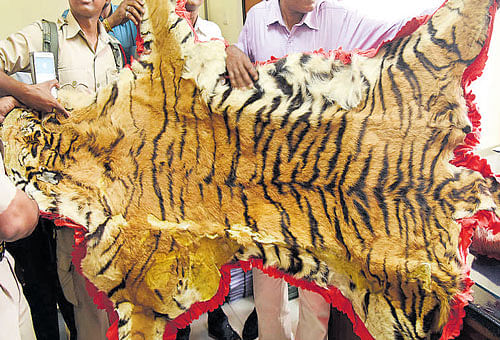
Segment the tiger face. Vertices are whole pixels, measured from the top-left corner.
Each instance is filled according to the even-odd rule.
[[[166,323],[184,327],[177,317],[191,311],[193,303],[210,300],[218,291],[222,264],[262,258],[264,268],[277,268],[289,279],[298,279],[324,289],[328,298],[334,286],[351,302],[357,321],[376,339],[429,339],[439,336],[449,317],[454,299],[467,285],[463,259],[459,249],[461,227],[457,219],[472,216],[479,210],[499,211],[498,183],[492,178],[449,164],[453,151],[471,130],[461,84],[463,74],[486,45],[492,0],[451,0],[413,34],[386,44],[373,59],[355,55],[347,66],[333,55],[296,54],[258,68],[259,78],[252,90],[234,90],[219,76],[225,72],[223,42],[196,43],[189,25],[176,13],[174,1],[149,0],[141,29],[150,54],[143,56],[131,69],[123,71],[118,82],[101,91],[90,105],[75,109],[69,120],[18,110],[8,116],[1,135],[6,144],[6,165],[14,181],[36,199],[42,209],[66,216],[86,228],[87,254],[82,264],[85,275],[113,301],[120,315],[119,338],[162,339]]]

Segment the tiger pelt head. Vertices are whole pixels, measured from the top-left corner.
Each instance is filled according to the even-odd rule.
[[[195,302],[211,300],[219,286],[221,265],[259,257],[267,268],[277,268],[289,278],[294,277],[330,291],[335,286],[351,302],[358,319],[375,339],[430,339],[441,335],[454,301],[467,284],[466,270],[459,248],[461,225],[456,221],[486,209],[498,215],[500,192],[497,180],[449,163],[454,151],[473,127],[468,119],[462,84],[464,72],[477,59],[488,39],[488,29],[496,4],[491,0],[450,0],[420,28],[383,46],[372,59],[354,54],[350,64],[319,54],[295,54],[258,68],[259,79],[251,90],[232,89],[221,76],[225,71],[224,42],[198,43],[182,14],[182,1],[146,0],[148,10],[142,26],[146,47],[152,51],[120,75],[120,80],[101,91],[90,105],[75,108],[69,119],[22,110],[9,113],[0,135],[6,146],[6,167],[18,186],[35,198],[42,210],[65,216],[87,228],[87,253],[82,264],[84,274],[113,301],[121,319],[118,330],[120,339],[161,339],[166,323],[187,311]]]

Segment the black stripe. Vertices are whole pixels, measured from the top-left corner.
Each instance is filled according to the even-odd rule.
[[[363,221],[364,224],[373,235],[375,235],[375,233],[373,230],[373,228],[370,221],[370,216],[364,207],[358,201],[354,200],[353,201],[354,205],[360,216]]]
[[[351,259],[351,254],[344,240],[340,224],[337,214],[335,209],[333,209],[334,217],[334,224],[336,233],[336,237],[337,239],[341,244],[344,248],[346,252],[347,260],[350,261]]]
[[[180,138],[179,147],[179,160],[181,160],[183,159],[183,155],[185,143],[186,135],[187,135],[186,120],[186,116],[183,116],[182,118],[182,122]]]
[[[442,159],[440,156],[448,145],[448,143],[451,132],[447,133],[449,134],[446,134],[441,143],[441,145],[440,149],[438,153],[434,158],[431,165],[430,172],[429,184],[427,190],[428,193],[431,189],[434,183],[434,179],[436,166],[438,162],[438,161]]]
[[[309,118],[313,112],[310,111],[301,115],[294,123],[287,134],[287,139],[289,151],[288,156],[288,162],[290,162],[295,154],[304,138],[307,134],[310,128]],[[300,129],[301,125],[304,125],[302,129]]]
[[[422,107],[422,96],[421,91],[420,84],[412,68],[404,59],[404,53],[408,44],[411,40],[408,36],[403,44],[399,53],[398,54],[397,62],[396,64],[399,70],[401,70],[405,76],[412,89],[413,94],[412,98],[417,101],[418,107]]]
[[[340,155],[342,143],[342,139],[346,129],[347,123],[346,117],[345,113],[342,117],[340,126],[336,137],[336,142],[335,140],[336,147],[334,155],[330,158],[329,163],[329,167],[326,178],[327,177],[329,177],[334,169],[337,163],[339,155]]]
[[[418,51],[418,47],[421,41],[421,37],[419,37],[416,42],[414,46],[413,51],[415,55],[425,69],[436,79],[439,75],[436,74],[435,71],[439,72],[450,67],[450,65],[445,63],[444,66],[438,66],[433,63],[426,57],[426,53]],[[425,46],[423,50],[426,50]]]
[[[345,181],[348,170],[351,162],[352,157],[353,156],[349,155],[345,164],[343,172],[339,181],[338,188],[339,194],[339,198],[341,205],[343,213],[345,223],[348,224],[349,222],[349,215],[348,208],[345,201],[343,192],[342,187]]]
[[[326,146],[330,140],[331,134],[331,123],[330,121],[326,124],[325,129],[326,133],[327,132],[324,136],[321,141],[320,147],[317,150],[315,154],[315,162],[313,168],[313,172],[311,177],[307,183],[308,186],[312,186],[314,181],[318,178],[319,178],[320,170],[318,166],[321,155],[323,155],[324,151],[326,148]],[[314,138],[314,143],[316,140],[316,138]]]
[[[289,118],[293,112],[301,108],[304,103],[303,95],[302,90],[300,87],[297,93],[290,101],[286,111],[282,119],[280,128],[284,128],[288,123]]]
[[[392,66],[394,65],[391,65],[387,70],[388,76],[391,82],[391,89],[394,95],[399,109],[400,121],[400,128],[402,128],[404,120],[404,116],[403,115],[405,111],[404,109],[401,91],[400,92],[399,86],[395,79],[394,75],[392,71]]]
[[[180,207],[179,207],[182,219],[185,219],[185,209],[184,192],[184,187],[182,187],[180,193],[180,198],[179,196],[180,203]]]
[[[247,197],[244,191],[244,187],[240,185],[240,190],[241,190],[240,194],[240,198],[244,208],[244,213],[243,213],[245,220],[246,225],[250,227],[251,227],[254,232],[259,232],[259,230],[256,221],[249,214],[248,198]]]
[[[275,159],[273,163],[273,167],[271,183],[275,186],[277,187],[279,195],[283,195],[284,194],[283,189],[283,184],[279,179],[280,175],[281,155],[282,150],[282,146],[280,145],[277,150]]]
[[[331,225],[332,222],[331,217],[328,211],[328,207],[325,195],[322,189],[321,188],[317,188],[317,190],[320,196],[324,213]]]
[[[232,86],[228,86],[227,88],[222,95],[221,101],[219,103],[217,107],[219,109],[220,109],[227,99],[232,92]]]
[[[317,242],[319,238],[319,247],[323,248],[324,246],[324,241],[323,237],[319,231],[319,225],[317,220],[314,215],[312,208],[309,201],[305,198],[306,203],[308,207],[308,211],[309,223],[311,237],[313,246],[318,248],[318,246]]]
[[[193,32],[191,31],[181,40],[181,44],[185,44],[193,35]]]
[[[241,155],[240,136],[238,127],[236,127],[235,130],[235,140],[236,142],[231,163],[231,168],[229,173],[225,181],[225,184],[230,187],[234,187],[236,184],[236,178],[237,170],[239,163],[239,162]]]
[[[160,300],[160,301],[164,302],[164,299],[161,293],[158,289],[154,289],[155,296],[156,294]]]
[[[363,169],[355,184],[352,185],[347,192],[347,195],[351,196],[354,193],[359,197],[368,208],[370,208],[369,202],[367,197],[364,191],[366,184],[366,180],[369,174],[373,150],[371,148],[368,155],[365,160]]]
[[[388,178],[389,161],[388,160],[388,146],[386,143],[384,150],[384,158],[381,171],[379,173],[377,184],[373,191],[379,207],[381,209],[384,219],[385,229],[387,236],[390,236],[390,231],[387,205],[385,199],[385,193],[384,195],[385,188]]]
[[[113,106],[115,104],[118,94],[118,87],[117,83],[113,83],[110,96],[104,105],[102,110],[100,114],[100,116],[104,116],[107,111],[109,106]]]
[[[227,140],[227,144],[231,144],[231,129],[229,125],[229,121],[228,112],[229,107],[226,107],[223,112],[222,114],[226,129]]]
[[[117,249],[116,251],[113,255],[101,269],[97,274],[97,276],[101,275],[105,274],[104,273],[110,266],[116,258],[121,249],[125,243],[124,241]]]
[[[141,268],[138,275],[135,278],[132,283],[132,285],[138,282],[140,278],[142,282],[142,277],[145,270],[158,248],[161,237],[161,231],[156,234],[152,235],[155,239],[155,244],[153,249],[148,256],[147,260],[146,261]]]
[[[247,99],[245,103],[240,107],[236,113],[236,122],[239,122],[242,113],[245,108],[260,99],[261,99],[264,93],[261,91],[254,90],[254,92],[251,97]]]
[[[264,119],[263,114],[264,110],[265,112],[265,107],[260,109],[256,114],[255,118],[256,120],[254,124],[254,153],[258,152],[257,151],[258,145],[264,133],[265,129],[270,123],[271,119],[270,120],[271,113],[277,110],[277,109],[281,103],[281,98],[282,97],[278,96],[273,98],[271,106]]]
[[[121,235],[122,231],[122,229],[120,229],[119,228],[118,233],[114,238],[113,242],[103,251],[101,252],[101,256],[103,256],[112,249],[115,244],[116,244],[118,240]]]
[[[171,31],[176,28],[179,23],[182,22],[183,19],[180,17],[178,17],[176,21],[169,27],[169,31]],[[149,31],[148,33],[150,33]]]
[[[152,168],[152,176],[153,186],[155,193],[158,198],[158,202],[161,214],[161,219],[164,220],[166,219],[166,214],[164,204],[164,200],[158,180],[158,171],[156,163],[156,160],[158,156],[158,145],[161,138],[166,131],[166,128],[168,124],[168,113],[166,103],[166,94],[164,91],[163,106],[164,113],[165,113],[161,131],[154,137],[153,143],[153,152],[151,160]],[[165,88],[164,78],[162,72],[160,72],[161,81],[163,90]],[[161,62],[160,64],[160,70],[161,68]]]
[[[104,222],[98,225],[94,231],[94,232],[86,234],[84,238],[88,241],[87,242],[87,245],[93,248],[101,242],[102,238],[106,225],[109,221],[112,218],[108,217]],[[88,242],[89,241],[93,241],[93,245],[90,245],[90,242]]]

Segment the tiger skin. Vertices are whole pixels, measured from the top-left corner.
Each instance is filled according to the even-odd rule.
[[[4,123],[1,137],[6,145],[6,168],[16,184],[37,200],[41,210],[63,215],[87,228],[87,254],[81,265],[86,276],[114,302],[120,316],[119,339],[161,339],[167,322],[189,309],[194,302],[210,300],[218,288],[222,264],[256,257],[287,274],[327,288],[335,285],[350,302],[374,339],[437,339],[449,317],[451,300],[464,288],[465,269],[458,250],[460,227],[456,220],[486,209],[498,213],[500,188],[495,179],[449,164],[453,152],[471,129],[460,82],[463,72],[477,56],[485,43],[490,18],[487,10],[496,3],[485,0],[451,0],[414,33],[385,45],[372,59],[353,54],[351,64],[317,54],[296,54],[257,68],[260,76],[253,89],[232,89],[220,76],[226,71],[223,42],[196,43],[189,25],[174,12],[175,0],[147,0],[147,13],[142,26],[146,47],[152,50],[130,69],[122,72],[118,82],[101,91],[87,107],[67,93],[74,110],[69,119],[22,110],[12,111]]]

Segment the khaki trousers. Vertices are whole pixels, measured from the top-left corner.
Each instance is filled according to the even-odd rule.
[[[70,228],[57,229],[57,246],[56,250],[57,260],[57,269],[60,283],[65,297],[74,307],[75,321],[77,332],[77,340],[106,340],[106,332],[110,325],[109,324],[107,313],[103,310],[98,309],[89,295],[85,287],[85,278],[76,271],[71,261],[74,242],[74,231]]]
[[[14,272],[14,260],[8,252],[5,252],[5,256],[0,263],[0,340],[36,340],[29,307],[23,293],[22,288]]]

